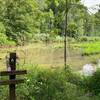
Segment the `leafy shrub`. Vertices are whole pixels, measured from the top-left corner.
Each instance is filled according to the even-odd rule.
[[[16,87],[17,93],[17,100],[100,100],[96,98],[99,98],[97,97],[96,97],[92,99],[92,98],[85,95],[86,93],[84,91],[83,87],[81,87],[83,81],[82,80],[79,75],[76,74],[71,72],[69,69],[65,70],[57,70],[45,69],[41,69],[37,67],[33,67],[35,68],[31,68],[28,72],[28,73],[25,78],[26,78],[26,82],[21,85],[19,85]],[[7,92],[6,88],[4,88],[0,87],[0,100],[7,100]],[[84,82],[84,86],[85,88],[85,84]]]
[[[7,100],[8,95],[7,91],[8,93],[8,88],[3,87],[5,86],[0,86],[0,100]]]
[[[98,37],[92,37],[86,36],[83,36],[79,37],[78,41],[83,42],[95,42],[100,41],[100,38]]]
[[[85,82],[84,80],[85,84],[86,87],[85,88],[90,92],[93,94],[97,95],[100,94],[100,69],[97,69],[97,70],[94,74],[93,76],[85,78]]]
[[[73,22],[68,25],[67,36],[77,39],[78,39],[79,36],[78,31],[78,26],[74,23]]]
[[[15,45],[15,42],[10,40],[8,40],[7,36],[1,33],[0,34],[0,45]]]
[[[59,70],[61,71],[57,70],[44,70],[36,69],[38,70],[31,71],[29,75],[28,73],[27,79],[28,81],[26,83],[28,88],[29,94],[29,96],[27,96],[29,100],[31,100],[31,99],[33,96],[35,100],[79,100],[77,99],[82,100],[80,99],[82,95],[84,95],[81,89],[78,92],[78,85],[81,85],[78,83],[79,79],[80,78],[74,78],[76,77],[69,72],[71,71],[66,72],[68,71]]]
[[[51,40],[50,39],[50,38],[49,34],[41,33],[43,34],[35,34],[33,37],[33,41],[36,42],[43,42]]]
[[[83,42],[87,42],[88,40],[89,39],[85,36],[82,37],[81,38],[80,36],[79,41]]]

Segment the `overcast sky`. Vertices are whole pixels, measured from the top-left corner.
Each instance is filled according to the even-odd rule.
[[[89,8],[89,12],[90,11],[93,13],[97,12],[97,10],[93,10],[93,8],[99,9],[98,8],[96,5],[100,4],[100,0],[81,0],[82,3]]]

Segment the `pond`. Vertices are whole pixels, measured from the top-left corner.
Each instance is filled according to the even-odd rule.
[[[39,66],[55,68],[56,67],[62,67],[64,64],[64,48],[63,43],[51,43],[47,45],[46,45],[42,43],[32,43],[34,44],[30,44],[26,46],[22,46],[9,48],[1,48],[0,55],[1,59],[0,60],[0,66],[1,66],[0,68],[2,69],[2,65],[4,69],[6,65],[5,64],[5,56],[6,56],[8,51],[14,51],[16,48],[16,51],[19,57],[18,62],[20,65],[24,65],[24,64],[28,65],[33,64],[38,64]],[[77,70],[75,71],[80,70],[82,70],[82,66],[84,66],[86,64],[90,63],[94,62],[93,63],[98,59],[100,58],[100,54],[96,55],[88,56],[82,56],[82,50],[80,49],[74,49],[76,50],[69,48],[69,45],[67,48],[67,64],[70,65],[71,65],[72,69]]]

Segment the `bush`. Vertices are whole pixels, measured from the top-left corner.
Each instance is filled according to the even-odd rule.
[[[10,40],[8,40],[8,39],[4,34],[0,34],[0,45],[15,45],[15,42]]]
[[[89,39],[85,36],[81,37],[79,39],[80,42],[87,42],[88,40]]]
[[[85,87],[86,85],[85,89],[87,86],[87,90],[93,94],[97,95],[100,94],[100,69],[97,69],[97,70],[94,74],[93,76],[85,78],[85,82],[84,80],[85,84],[86,82]]]
[[[41,34],[35,34],[33,37],[33,41],[36,42],[45,42],[50,40],[50,38],[49,34],[43,33]]]
[[[79,89],[78,85],[80,85],[79,82],[80,84],[79,80],[81,80],[76,76],[71,74],[70,71],[58,70],[45,70],[35,69],[33,73],[33,71],[28,74],[27,79],[27,83],[26,81],[28,92],[29,90],[29,94],[26,98],[28,97],[28,100],[32,100],[33,96],[35,100],[82,100],[78,98],[80,98],[84,95],[82,89]]]
[[[57,70],[45,69],[41,69],[37,67],[33,67],[35,68],[31,68],[31,70],[29,70],[27,75],[26,76],[26,82],[24,84],[20,85],[19,85],[15,88],[17,88],[17,100],[100,100],[98,99],[93,99],[85,95],[87,93],[85,93],[83,88],[81,88],[82,83],[81,83],[82,81],[79,75],[76,74],[71,72],[69,69],[65,71],[66,70]],[[7,100],[7,92],[6,88],[1,88],[0,86],[0,100]]]
[[[85,36],[81,36],[83,37],[79,37],[78,41],[83,42],[95,42],[100,41],[100,38],[98,37],[93,37]]]

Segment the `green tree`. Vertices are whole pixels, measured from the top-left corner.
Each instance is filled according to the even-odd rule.
[[[3,1],[4,3],[4,9],[5,7],[3,14],[4,12],[3,17],[3,22],[6,30],[5,32],[6,36],[7,36],[12,40],[16,41],[16,42],[28,40],[32,37],[34,31],[35,33],[37,30],[37,24],[36,20],[39,12],[38,9],[37,2],[34,0],[5,0]]]
[[[99,29],[100,23],[100,9],[94,16],[94,27],[95,31],[94,35],[99,36],[100,36],[100,27]]]
[[[54,26],[54,29],[59,30],[55,32],[55,33],[60,35],[64,33],[65,23],[65,12],[66,4],[66,0],[47,0],[47,2],[46,2],[48,5],[47,9],[52,9],[54,16],[54,24],[53,22]],[[70,23],[74,23],[74,26],[76,23],[77,27],[78,27],[78,33],[82,35],[84,31],[83,26],[84,25],[83,18],[83,12],[82,11],[83,5],[81,5],[79,1],[81,0],[68,0],[68,6],[67,4],[68,8],[68,26],[70,26]],[[80,27],[77,26],[82,26]],[[69,37],[69,32],[68,35]]]

